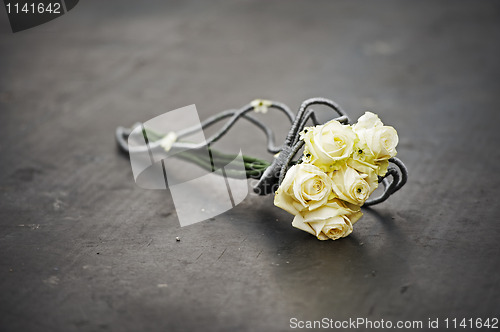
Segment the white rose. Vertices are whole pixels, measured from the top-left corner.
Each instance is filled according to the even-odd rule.
[[[374,162],[383,161],[395,156],[397,154],[396,147],[398,143],[398,137],[397,132],[393,127],[384,125],[375,113],[367,112],[358,119],[358,123],[353,126],[353,130],[357,135],[360,141],[360,145],[366,145],[368,151],[365,151],[371,154]]]
[[[365,142],[368,148],[373,155],[375,161],[387,160],[388,159],[395,156],[397,154],[396,147],[398,143],[398,138],[397,131],[393,127],[387,126],[380,127],[376,127],[371,129],[365,130],[358,134],[359,139]]]
[[[358,171],[358,172],[367,174],[372,172],[376,172],[378,168],[378,166],[373,163],[372,163],[354,158],[351,158],[347,160],[346,165]]]
[[[376,188],[378,184],[377,178],[374,172],[369,173],[371,175],[358,173],[355,169],[344,165],[342,168],[332,173],[332,189],[337,197],[345,201],[359,206],[363,205],[366,200],[369,196]],[[370,181],[370,183],[366,181]]]
[[[389,163],[388,159],[375,161],[374,157],[365,145],[364,147],[355,146],[355,153],[353,154],[353,158],[349,158],[346,162],[349,167],[353,168],[359,172],[367,174],[375,173],[375,176],[378,175],[382,176],[386,174],[388,167]]]
[[[330,239],[335,240],[349,235],[353,229],[352,225],[362,216],[358,206],[356,210],[354,210],[349,208],[339,200],[336,199],[331,201],[326,205],[312,211],[306,211],[295,216],[292,225],[297,228],[305,231],[316,236],[319,240],[325,240]]]
[[[329,196],[332,190],[332,185],[331,180],[326,173],[314,165],[306,164],[298,164],[291,167],[286,174],[284,179],[277,191],[274,198],[274,204],[292,214],[295,215],[304,210],[312,210],[326,204]]]
[[[360,117],[355,125],[352,126],[355,131],[359,131],[365,129],[370,129],[374,127],[379,127],[384,125],[377,115],[371,112],[365,112],[365,114]]]
[[[353,152],[353,148],[357,138],[351,126],[343,125],[337,121],[333,120],[323,125],[319,126],[306,128],[301,134],[301,138],[305,141],[305,151],[304,149],[305,160],[327,171],[331,170],[335,164],[339,161],[347,159]]]

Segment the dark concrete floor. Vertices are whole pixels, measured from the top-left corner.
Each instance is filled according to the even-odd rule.
[[[4,11],[0,16],[0,214],[0,331],[289,331],[291,317],[309,321],[326,317],[338,320],[363,317],[373,320],[411,320],[479,318],[500,317],[499,211],[500,113],[500,5],[494,1],[363,1],[209,2],[175,1],[82,1],[69,13],[42,26],[12,35]],[[291,215],[273,206],[272,198],[251,195],[237,207],[209,221],[180,228],[169,192],[144,190],[135,185],[127,158],[117,151],[113,136],[115,127],[141,121],[185,105],[196,104],[202,117],[245,104],[257,97],[279,100],[297,108],[302,100],[316,95],[336,99],[355,119],[369,108],[399,130],[399,156],[410,169],[410,181],[398,194],[371,210],[356,224],[353,235],[339,241],[322,241],[291,227]],[[263,138],[253,147],[254,132],[243,128],[235,141],[247,154],[264,154]]]

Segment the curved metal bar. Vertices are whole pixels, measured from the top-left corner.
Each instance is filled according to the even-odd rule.
[[[313,123],[317,123],[317,120],[313,110],[307,110],[305,112],[300,120],[299,124],[297,128],[297,132],[294,139],[292,143],[295,144],[300,138],[300,133],[304,128],[310,117],[313,122]]]
[[[261,121],[247,114],[243,114],[241,118],[245,119],[259,128],[265,133],[267,141],[267,148],[268,152],[272,153],[276,153],[281,150],[281,146],[277,147],[275,144],[274,134],[272,130],[265,124]],[[204,121],[201,126],[191,127],[178,132],[177,137],[180,138],[188,136],[202,129],[206,128],[215,123],[228,117],[234,116],[235,112],[233,111],[226,111]],[[192,144],[194,149],[198,147],[195,143],[186,143],[188,144]],[[178,148],[179,144],[178,143],[174,143],[173,146]]]
[[[266,135],[267,139],[267,148],[268,152],[273,153],[277,153],[282,150],[282,146],[276,146],[275,143],[274,134],[272,130],[267,126],[259,120],[254,118],[249,115],[245,114],[242,118],[246,119],[258,127],[263,130]]]
[[[397,165],[400,170],[401,174],[401,178],[400,180],[395,187],[393,192],[394,192],[398,191],[407,181],[408,179],[408,170],[406,166],[401,160],[395,157],[392,158],[388,160],[396,165]]]
[[[248,104],[243,107],[237,110],[227,110],[210,117],[202,122],[201,126],[197,125],[181,130],[176,133],[178,138],[186,137],[194,133],[211,126],[213,124],[228,117],[236,115],[239,117],[239,113],[243,111],[245,114],[249,110],[253,110],[253,105]],[[268,108],[274,108],[283,112],[292,123],[296,117],[295,116],[287,105],[279,102],[271,101],[271,106]]]
[[[231,117],[231,119],[216,133],[204,142],[199,143],[177,142],[172,145],[173,149],[178,148],[199,149],[218,140],[227,133],[240,117],[245,118],[258,127],[263,130],[266,135],[267,141],[267,150],[271,153],[276,153],[280,151],[282,147],[277,147],[275,144],[273,131],[259,120],[252,117],[246,114],[255,108],[249,104],[238,110],[230,110],[222,112],[205,120],[201,124],[186,128],[177,132],[177,139],[188,136],[212,125],[226,118]],[[125,131],[126,128],[118,127],[116,131],[116,139],[122,150],[130,152],[127,142],[125,142],[124,137],[130,135],[132,130]],[[274,108],[283,112],[292,123],[296,117],[287,105],[283,103],[272,101],[269,108]],[[148,147],[133,147],[131,152],[146,152]],[[159,141],[150,143],[150,149],[155,150],[159,148],[161,143]]]
[[[281,168],[280,173],[278,184],[281,185],[285,175],[288,170],[290,163],[297,153],[303,146],[305,144],[303,140],[300,140],[293,146],[290,153],[285,160]]]
[[[180,142],[174,143],[174,146],[187,148],[194,149],[201,148],[209,144],[211,144],[217,141],[229,131],[231,127],[235,124],[238,119],[243,116],[247,113],[254,110],[254,106],[249,104],[234,112],[229,121],[216,133],[209,138],[204,142],[196,144],[188,144]],[[288,107],[284,104],[275,102],[270,102],[272,103],[270,107],[276,108],[284,112],[291,121],[295,120],[294,119],[293,114]],[[222,118],[217,115],[212,118],[210,124],[214,123]]]
[[[383,202],[404,185],[407,181],[408,175],[408,171],[405,165],[397,158],[394,157],[388,160],[395,164],[398,168],[393,167],[389,167],[388,171],[382,179],[381,183],[384,185],[384,191],[381,196],[367,200],[363,206],[371,206]],[[387,177],[387,176],[391,175],[393,179],[390,183]]]
[[[320,125],[319,121],[317,120],[315,111],[311,109],[312,110],[306,110],[300,121],[299,125],[297,127],[297,131],[295,135],[294,141],[291,143],[294,144],[300,139],[300,137],[299,133],[304,130],[305,127],[308,120],[311,119],[313,123],[314,126],[319,125]],[[348,116],[343,115],[342,116],[332,119],[333,120],[337,121],[343,124],[348,124],[349,120]]]
[[[342,118],[344,117],[347,118],[347,122],[349,122],[349,118],[345,111],[337,104],[333,101],[326,98],[317,97],[315,98],[311,98],[304,101],[301,105],[297,115],[296,120],[293,125],[286,140],[286,144],[293,145],[298,134],[301,130],[303,129],[299,127],[302,125],[302,120],[304,116],[307,108],[312,105],[316,104],[328,106],[331,108]]]
[[[311,98],[306,100],[302,103],[298,113],[297,117],[301,117],[301,116],[309,106],[317,104],[318,105],[323,105],[328,106],[334,110],[340,116],[344,116],[348,118],[348,116],[346,112],[336,103],[332,100],[326,98],[318,97],[314,97],[316,98]]]

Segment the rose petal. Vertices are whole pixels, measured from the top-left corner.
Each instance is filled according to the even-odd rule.
[[[282,190],[278,189],[277,193],[275,195],[274,200],[274,204],[284,210],[294,215],[298,214],[300,210],[296,208],[295,203],[296,203],[294,199],[282,191]]]
[[[297,214],[294,218],[292,222],[292,226],[304,231],[305,231],[313,235],[315,235],[315,232],[313,228],[308,224],[304,222],[304,218],[299,214]]]

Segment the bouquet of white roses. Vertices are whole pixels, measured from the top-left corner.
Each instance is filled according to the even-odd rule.
[[[385,126],[375,113],[366,112],[355,125],[345,125],[335,120],[313,127],[306,127],[300,134],[300,139],[306,143],[301,161],[288,170],[274,197],[274,204],[295,216],[291,225],[314,235],[321,240],[335,240],[349,235],[353,229],[352,225],[362,216],[360,208],[378,186],[378,177],[386,175],[390,157],[395,157],[398,138],[396,130],[390,126]]]
[[[353,125],[349,125],[349,117],[334,101],[324,98],[311,98],[303,102],[295,115],[286,104],[273,101],[257,99],[239,109],[224,111],[190,127],[163,134],[156,132],[140,123],[131,128],[118,127],[116,131],[117,142],[122,149],[136,159],[139,167],[153,160],[161,160],[171,155],[199,166],[210,172],[239,179],[250,178],[258,180],[252,190],[260,195],[275,194],[274,204],[294,215],[292,225],[314,235],[321,240],[331,239],[335,240],[349,235],[353,229],[352,225],[362,216],[361,207],[381,203],[406,183],[408,172],[404,164],[395,156],[398,137],[396,130],[392,127],[384,125],[377,115],[368,111]],[[271,162],[246,155],[240,157],[215,150],[212,145],[227,133],[238,119],[245,119],[263,131],[267,138],[267,151],[276,156]],[[282,146],[275,145],[273,131],[267,124],[252,116],[251,112],[266,113],[270,108],[283,112],[292,125]],[[228,118],[224,126],[212,136],[202,142],[191,142],[186,138]],[[337,115],[330,121],[321,125],[317,120],[315,111],[311,109],[311,105],[325,105]],[[378,186],[380,182],[384,187],[382,196],[368,199]],[[139,143],[130,145],[131,137],[135,137]],[[303,153],[297,160],[293,160],[303,148]],[[309,120],[315,126],[305,127]]]

